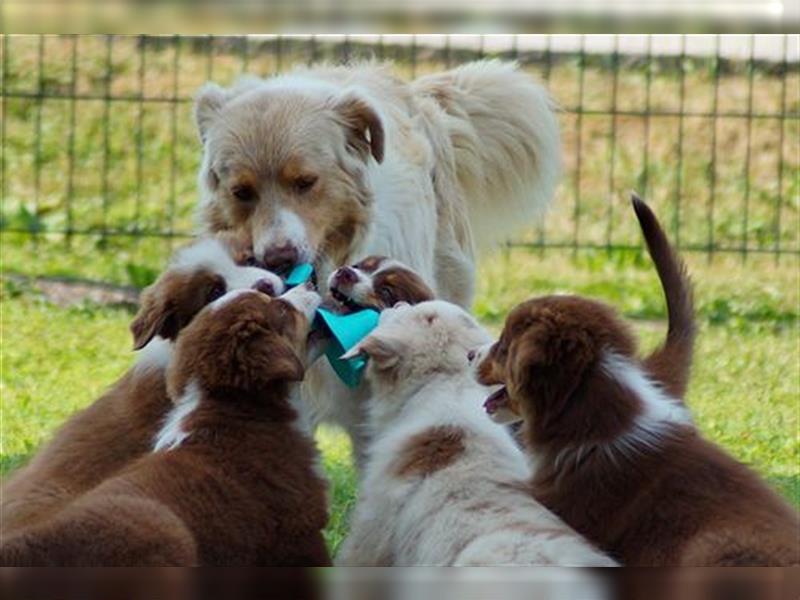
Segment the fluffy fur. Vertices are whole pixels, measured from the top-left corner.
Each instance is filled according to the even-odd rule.
[[[312,566],[330,564],[321,531],[326,522],[325,483],[315,474],[316,448],[308,433],[297,429],[298,404],[292,402],[293,386],[303,378],[307,333],[320,296],[302,286],[275,300],[254,290],[230,293],[205,308],[179,337],[168,373],[169,394],[177,399],[178,419],[168,418],[164,429],[182,428],[185,434],[158,448],[72,503],[55,517],[4,541],[0,554],[3,565],[152,565]]]
[[[530,473],[525,458],[504,429],[490,421],[480,408],[487,389],[473,381],[467,357],[469,349],[488,340],[488,334],[461,308],[439,300],[411,306],[403,304],[382,313],[379,328],[350,352],[369,356],[367,377],[373,389],[369,405],[370,446],[364,476],[349,535],[339,551],[338,562],[343,565],[576,565],[611,566],[615,563],[592,548],[560,520],[532,499],[524,483]]]
[[[795,565],[800,562],[800,523],[797,513],[751,471],[699,435],[681,398],[687,385],[695,327],[692,313],[691,288],[681,263],[672,250],[652,211],[636,198],[633,204],[665,291],[670,323],[666,343],[643,361],[636,356],[636,343],[625,323],[605,304],[577,297],[545,297],[524,302],[509,314],[499,341],[477,357],[481,382],[505,386],[486,401],[487,411],[497,414],[500,408],[524,420],[525,437],[537,468],[532,482],[535,497],[599,547],[627,565],[658,566]]]
[[[511,64],[485,60],[407,84],[393,77],[387,67],[371,64],[303,69],[265,80],[246,78],[228,90],[209,83],[198,93],[195,115],[204,152],[199,177],[201,196],[198,217],[203,230],[245,229],[252,235],[256,258],[275,270],[286,270],[295,262],[313,261],[323,286],[333,269],[373,254],[392,256],[412,269],[440,297],[466,307],[471,304],[474,289],[475,249],[506,238],[513,227],[527,225],[548,206],[558,178],[560,155],[558,126],[550,99],[541,87]],[[357,430],[364,417],[350,390],[338,381],[327,363],[321,360],[309,373],[306,394],[315,407],[315,421],[332,419],[349,429],[358,453],[362,441]]]
[[[174,339],[204,305],[229,289],[253,286],[266,281],[279,293],[284,285],[274,274],[260,269],[236,266],[230,256],[235,238],[228,235],[225,240],[203,239],[178,252],[169,267],[157,282],[143,292],[138,313],[131,326],[135,346],[139,351],[135,365],[108,391],[87,408],[72,416],[26,466],[15,472],[3,486],[1,509],[3,534],[8,535],[21,528],[37,523],[63,506],[73,498],[90,489],[148,450],[159,423],[172,405],[166,392],[164,371],[170,360]]]

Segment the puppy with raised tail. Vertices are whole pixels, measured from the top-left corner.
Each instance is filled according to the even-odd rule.
[[[468,359],[468,350],[489,340],[488,334],[460,307],[441,301],[429,301],[413,306],[402,304],[382,312],[378,328],[349,353],[369,356],[366,378],[373,390],[368,405],[369,444],[364,474],[349,534],[338,553],[338,564],[356,566],[465,565],[576,565],[611,566],[615,563],[594,549],[566,525],[530,497],[524,487],[529,475],[528,463],[505,429],[491,422],[480,406],[488,390],[475,382]]]
[[[27,465],[15,472],[3,486],[1,508],[3,536],[8,535],[23,527],[35,524],[61,508],[78,495],[90,489],[148,450],[161,421],[172,406],[167,394],[164,373],[171,356],[174,341],[178,334],[205,305],[231,290],[255,287],[273,295],[282,293],[284,285],[280,278],[266,270],[238,264],[234,260],[242,251],[243,243],[232,232],[212,238],[203,238],[178,251],[167,269],[155,283],[143,292],[139,311],[131,325],[135,349],[139,351],[136,363],[116,384],[92,404],[69,419]]]
[[[146,565],[309,566],[330,564],[321,531],[327,520],[325,483],[316,471],[317,452],[296,393],[306,367],[307,337],[320,295],[302,285],[276,299],[254,290],[231,291],[205,308],[179,336],[167,376],[168,389],[176,404],[156,438],[154,451],[81,497],[50,520],[5,540],[0,552],[3,565]]]
[[[683,400],[689,375],[695,331],[691,287],[683,265],[673,251],[653,212],[635,196],[633,205],[666,296],[669,328],[665,344],[643,360],[637,357],[635,339],[622,319],[603,303],[572,296],[549,296],[526,301],[510,312],[499,340],[478,354],[480,382],[504,386],[486,400],[485,409],[499,421],[524,420],[524,434],[536,468],[532,483],[532,495],[600,548],[628,566],[655,566],[796,565],[800,563],[800,521],[796,512],[751,471],[700,435]]]

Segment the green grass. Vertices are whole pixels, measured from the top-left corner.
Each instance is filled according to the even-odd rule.
[[[711,265],[695,260],[690,262],[696,283],[698,310],[702,326],[688,401],[703,432],[741,460],[753,466],[793,502],[800,507],[800,443],[798,439],[800,384],[798,344],[798,261],[787,259],[776,267],[771,259],[753,260],[743,266],[735,259],[717,259]],[[6,473],[23,463],[69,414],[92,401],[132,363],[128,326],[130,311],[89,304],[60,309],[44,301],[33,289],[4,280],[2,291],[2,366],[0,385],[3,401],[1,472]],[[504,314],[519,301],[534,294],[567,291],[591,295],[611,302],[633,321],[646,349],[659,342],[664,330],[662,296],[649,263],[636,254],[581,253],[573,260],[565,252],[540,255],[519,251],[484,261],[475,313],[495,332],[501,325]],[[348,438],[337,429],[325,427],[317,433],[332,488],[333,510],[325,537],[334,550],[346,533],[347,515],[354,502],[356,491]]]

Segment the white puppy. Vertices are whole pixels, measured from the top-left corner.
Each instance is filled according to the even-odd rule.
[[[348,354],[365,354],[370,358],[366,376],[373,389],[368,408],[371,439],[360,496],[351,523],[351,531],[340,551],[337,563],[346,565],[542,565],[611,566],[615,564],[534,500],[526,486],[531,474],[526,459],[504,428],[490,421],[482,407],[488,390],[474,381],[467,356],[470,349],[485,343],[490,337],[463,309],[443,301],[431,301],[412,306],[401,304],[382,313],[378,328]]]

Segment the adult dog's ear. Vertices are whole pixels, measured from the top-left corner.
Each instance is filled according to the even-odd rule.
[[[334,109],[348,132],[348,143],[366,161],[370,153],[379,164],[383,161],[385,138],[383,123],[377,111],[367,99],[356,90],[347,90],[335,99]]]
[[[153,288],[148,288],[142,293],[140,309],[131,324],[130,329],[133,336],[133,350],[139,350],[149,343],[151,339],[157,335],[171,340],[177,335],[179,328],[176,316],[175,306],[167,299],[162,296]]]
[[[198,92],[195,99],[194,116],[200,139],[202,143],[206,142],[208,130],[216,119],[227,100],[227,96],[224,88],[214,83],[208,82]]]

